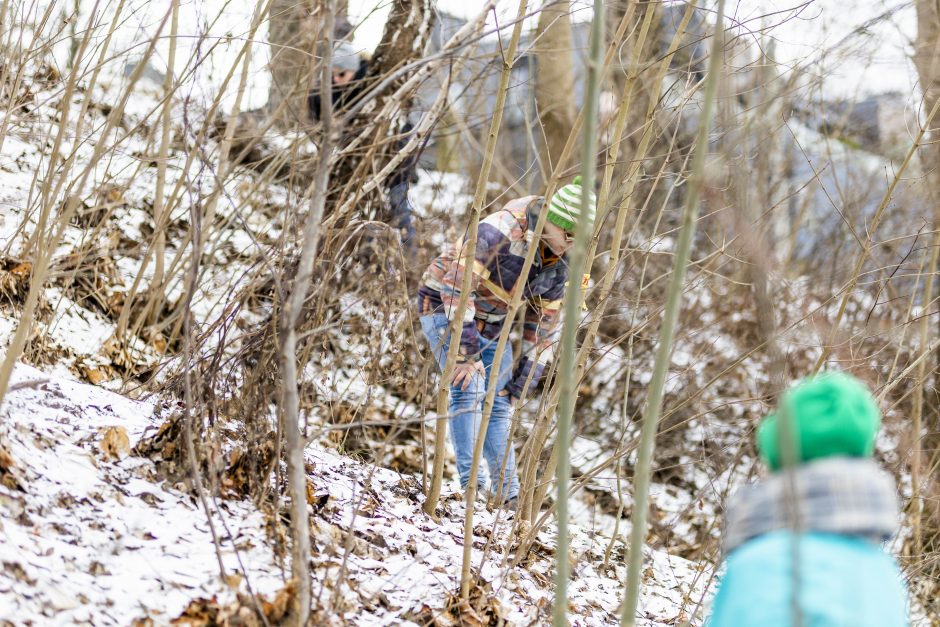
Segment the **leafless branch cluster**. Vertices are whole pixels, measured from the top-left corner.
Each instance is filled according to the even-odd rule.
[[[651,477],[654,486],[686,496],[679,508],[653,494],[648,542],[704,564],[717,561],[721,509],[727,494],[757,471],[751,431],[788,381],[822,369],[845,369],[869,383],[883,402],[886,435],[877,455],[905,484],[906,522],[899,544],[912,590],[934,612],[940,575],[940,420],[937,286],[939,249],[936,121],[940,20],[927,2],[918,2],[919,123],[904,137],[874,142],[855,129],[861,102],[834,106],[818,96],[820,78],[806,67],[785,67],[775,56],[772,24],[788,15],[738,20],[716,33],[710,6],[610,2],[600,78],[601,104],[592,164],[577,156],[586,116],[578,99],[586,30],[565,1],[521,8],[516,20],[492,26],[492,6],[459,27],[443,21],[429,0],[396,0],[356,99],[309,116],[309,94],[331,103],[329,58],[344,3],[308,0],[258,2],[239,31],[220,36],[215,25],[230,7],[222,3],[192,31],[175,0],[153,12],[132,43],[124,37],[145,9],[129,0],[10,0],[0,4],[0,168],[21,186],[4,202],[0,256],[0,307],[16,310],[18,325],[0,369],[0,400],[16,360],[65,361],[83,379],[176,399],[181,404],[137,453],[165,461],[165,472],[197,491],[210,521],[224,519],[217,498],[250,496],[269,514],[278,551],[313,508],[304,475],[303,445],[325,446],[420,477],[427,514],[438,517],[442,478],[452,476],[444,442],[446,395],[419,334],[412,299],[423,271],[444,241],[472,235],[480,217],[520,193],[549,194],[583,167],[597,167],[598,216],[586,253],[592,274],[571,371],[551,371],[513,417],[522,488],[516,517],[500,523],[514,538],[502,550],[466,551],[461,598],[467,604],[483,559],[524,565],[559,506],[587,508],[605,521],[607,560],[624,556],[621,522],[632,518],[641,419],[648,401],[662,398]],[[681,211],[693,180],[703,196],[663,387],[653,394],[651,380],[680,235]],[[390,221],[387,181],[404,162],[421,153],[421,181],[412,195],[417,237],[409,250]],[[715,130],[708,138],[697,180],[693,160],[711,38],[720,37]],[[78,355],[56,338],[55,329],[75,306],[110,330],[93,349]],[[572,442],[558,435],[555,418],[563,384],[578,393]],[[572,480],[566,495],[550,494],[561,447],[572,454]],[[328,611],[331,600],[301,587],[294,613]],[[248,94],[260,74],[272,76],[267,105],[253,108]],[[518,337],[507,327],[501,345],[518,355]],[[351,531],[339,555],[356,550]],[[529,35],[522,20],[534,17],[539,26]]]

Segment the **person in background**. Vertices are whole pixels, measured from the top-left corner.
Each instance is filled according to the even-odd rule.
[[[410,185],[417,182],[417,166],[421,150],[416,150],[397,167],[384,182],[390,217],[389,224],[399,232],[406,257],[414,257],[416,241],[416,233],[413,223],[413,209],[408,196]],[[369,62],[360,56],[352,44],[346,41],[338,41],[331,58],[331,68],[332,84],[331,95],[334,114],[340,113],[364,94]],[[312,120],[319,121],[321,113],[322,102],[319,89],[313,89],[308,96],[308,108]],[[395,141],[394,150],[399,153],[409,141],[413,128],[406,115],[399,137]]]
[[[545,197],[531,196],[515,199],[480,222],[473,260],[466,312],[462,321],[458,355],[449,393],[449,426],[461,484],[464,488],[475,479],[482,495],[488,486],[482,475],[471,480],[470,473],[474,444],[482,422],[483,405],[492,368],[497,368],[495,401],[484,438],[483,452],[492,482],[491,493],[501,495],[505,509],[515,509],[519,488],[513,449],[509,441],[512,409],[530,385],[537,384],[552,356],[555,329],[568,279],[567,256],[578,224],[593,222],[596,200],[592,192],[588,206],[582,206],[582,189],[579,178],[558,190],[550,199],[544,231],[538,239],[533,234]],[[456,312],[464,276],[465,242],[461,239],[444,250],[425,271],[416,297],[421,326],[439,366],[443,371],[450,344],[450,328]],[[523,354],[515,369],[509,343],[498,364],[494,364],[497,341],[503,324],[513,322],[505,318],[513,289],[521,289],[526,307],[523,331]],[[526,276],[520,276],[525,258],[531,246],[537,247],[533,265]]]
[[[725,568],[706,627],[791,627],[798,624],[808,627],[906,627],[906,589],[897,564],[881,547],[895,533],[899,517],[895,481],[871,458],[882,415],[865,384],[843,373],[828,373],[806,379],[784,394],[775,413],[766,418],[757,431],[758,450],[772,473],[768,477],[739,491],[728,505],[723,543]],[[784,459],[797,460],[791,471],[785,468]],[[789,419],[790,433],[781,429],[781,421]]]
[[[331,59],[331,99],[334,113],[340,113],[362,94],[365,86],[364,80],[369,68],[369,62],[360,56],[353,45],[346,41],[338,41],[335,46]],[[308,96],[308,106],[311,117],[314,121],[319,121],[321,113],[322,105],[319,89],[313,89]]]

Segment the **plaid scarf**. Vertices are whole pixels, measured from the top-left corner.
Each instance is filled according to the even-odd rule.
[[[796,509],[787,503],[791,488],[785,471],[772,475],[757,483],[743,488],[730,500],[727,510],[723,547],[726,554],[753,538],[765,534],[794,527],[794,517],[800,531],[831,533],[863,537],[878,543],[891,539],[897,526],[899,513],[895,481],[870,458],[835,457],[804,464],[795,470]]]

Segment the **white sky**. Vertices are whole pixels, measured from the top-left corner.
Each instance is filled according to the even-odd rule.
[[[786,65],[810,66],[813,73],[826,77],[820,88],[825,98],[853,98],[888,91],[900,91],[916,102],[916,74],[909,59],[912,40],[916,32],[915,8],[909,4],[861,35],[850,37],[849,44],[839,45],[839,55],[826,50],[873,18],[898,5],[905,0],[740,0],[734,3],[729,0],[729,15],[757,41],[763,28],[776,43],[776,60]],[[256,0],[183,0],[180,47],[194,46],[211,22],[219,18],[211,29],[211,38],[202,44],[201,53],[205,53],[212,42],[223,41],[213,52],[194,89],[211,99],[222,75],[226,73],[244,41]],[[123,16],[115,47],[136,54],[142,52],[141,41],[152,35],[169,3],[144,0],[130,0]],[[391,0],[350,0],[350,17],[355,22],[361,20],[354,43],[364,49],[372,49],[380,38]],[[266,99],[269,80],[267,69],[266,27],[262,26],[252,55],[246,107],[261,106]],[[465,18],[473,17],[480,9],[483,0],[436,0],[437,9]],[[499,23],[507,24],[518,11],[517,0],[498,0]],[[590,19],[592,3],[576,0],[572,4],[576,21]],[[165,58],[168,45],[165,38],[159,45],[154,65],[159,67]],[[94,0],[79,0],[82,11],[89,11]],[[712,10],[716,0],[700,0],[700,5]],[[542,0],[530,0],[530,12],[541,6]],[[179,50],[178,58],[187,58],[193,50]],[[72,0],[51,0],[69,7]],[[490,29],[494,23],[492,15],[488,20]],[[111,7],[109,0],[101,0],[102,4]]]
[[[850,97],[887,91],[913,92],[916,80],[909,59],[911,41],[916,33],[916,16],[912,3],[895,0],[745,0],[737,2],[726,2],[726,12],[745,28],[755,32],[766,27],[776,43],[777,60],[787,65],[815,62],[819,73],[830,76],[823,84],[828,97]],[[372,48],[380,38],[390,4],[388,0],[350,0],[350,16],[353,21],[362,20],[355,37],[355,43],[364,48]],[[870,20],[901,4],[909,5],[869,29],[870,35],[852,37],[848,59],[820,50],[835,44]],[[437,0],[437,9],[468,19],[476,15],[482,2],[463,0]],[[510,21],[518,11],[518,1],[500,0],[497,5],[501,20]],[[590,20],[592,3],[578,1],[571,3],[577,19]],[[540,0],[529,1],[529,12],[541,5]],[[712,9],[716,2],[707,0],[699,4]]]
[[[776,43],[776,59],[783,64],[814,64],[815,73],[828,77],[822,83],[827,97],[847,97],[891,91],[913,94],[916,87],[916,73],[910,60],[913,40],[916,35],[916,13],[912,2],[896,0],[818,0],[802,3],[796,0],[761,2],[743,2],[738,5],[737,19],[747,22],[771,11],[779,12],[765,19],[772,27],[770,32]],[[761,28],[759,21],[747,23],[753,31]],[[869,23],[889,11],[893,11],[889,17]]]

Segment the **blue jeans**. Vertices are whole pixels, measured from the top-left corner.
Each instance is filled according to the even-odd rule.
[[[481,425],[486,389],[496,352],[497,340],[480,339],[482,361],[485,367],[486,378],[476,373],[465,391],[458,386],[451,386],[450,390],[448,411],[451,436],[456,455],[458,473],[463,488],[469,484],[474,444]],[[512,408],[509,397],[496,395],[484,440],[483,452],[492,482],[491,492],[500,491],[503,499],[514,498],[518,495],[519,485],[516,474],[514,450],[509,442]],[[444,313],[434,313],[420,317],[422,329],[432,348],[433,353],[442,371],[446,362],[450,339],[449,322]],[[496,386],[497,395],[511,380],[513,359],[511,349],[508,343],[499,365]],[[485,478],[478,474],[477,484],[482,488],[488,487]],[[496,483],[505,462],[501,491]]]

